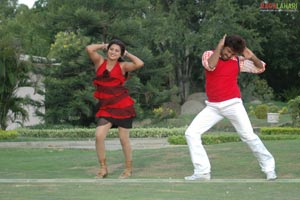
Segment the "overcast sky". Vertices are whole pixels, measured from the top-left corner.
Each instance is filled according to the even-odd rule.
[[[18,3],[21,4],[25,4],[30,8],[32,8],[33,5],[36,0],[18,0]]]

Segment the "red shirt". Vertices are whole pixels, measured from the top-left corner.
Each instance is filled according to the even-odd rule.
[[[232,59],[224,61],[220,59],[219,60],[215,69],[214,71],[210,71],[206,70],[205,72],[206,78],[206,92],[208,99],[208,101],[213,102],[220,102],[234,98],[239,98],[241,97],[240,90],[237,83],[237,80],[239,72],[239,67],[237,59]]]
[[[210,68],[208,63],[208,59],[213,53],[212,49],[204,52],[202,56],[202,64],[205,69],[206,79],[206,91],[209,102],[219,102],[227,100],[234,98],[240,98],[241,96],[240,90],[237,82],[239,72],[244,72],[258,74],[264,72],[266,64],[262,60],[263,68],[257,68],[251,60],[246,59],[242,56],[234,57],[229,60],[225,61],[219,59],[218,63],[214,68]]]

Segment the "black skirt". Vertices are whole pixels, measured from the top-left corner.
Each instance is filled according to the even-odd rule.
[[[100,126],[104,125],[108,123],[112,123],[112,127],[110,128],[116,128],[120,127],[129,129],[132,128],[133,118],[118,119],[109,117],[98,117],[97,120],[97,127]]]

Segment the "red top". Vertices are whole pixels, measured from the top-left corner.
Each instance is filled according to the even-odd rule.
[[[241,98],[240,90],[237,81],[239,70],[238,60],[236,58],[232,58],[232,59],[224,61],[220,59],[219,60],[216,66],[215,70],[211,71],[205,70],[206,74],[206,92],[208,99],[209,102],[220,102],[234,98]]]
[[[107,64],[107,60],[105,60],[102,65],[98,68],[96,73],[96,77],[93,82],[97,89],[94,93],[94,97],[99,100],[99,106],[98,111],[96,114],[97,117],[109,117],[119,119],[123,119],[135,117],[136,115],[133,105],[134,105],[134,102],[130,96],[129,97],[128,91],[124,86],[126,79],[122,72],[119,61],[115,65],[110,72],[106,68]]]

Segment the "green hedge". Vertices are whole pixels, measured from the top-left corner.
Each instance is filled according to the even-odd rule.
[[[300,135],[300,128],[298,127],[293,128],[295,127],[263,127],[261,128],[260,129],[260,134],[263,135]]]
[[[17,138],[18,134],[17,131],[13,130],[8,131],[0,130],[0,140],[4,140]]]
[[[202,135],[202,143],[206,145],[211,144],[218,144],[228,142],[237,142],[241,141],[237,134],[206,134]],[[187,143],[184,136],[182,135],[178,135],[176,136],[172,136],[168,137],[168,141],[170,144],[183,145],[187,144]]]
[[[53,138],[90,138],[95,136],[95,129],[89,128],[76,128],[72,129],[17,129],[19,136],[24,137],[30,137]],[[152,137],[157,138],[168,137],[174,135],[183,135],[185,130],[185,128],[133,128],[130,132],[130,136],[133,138],[139,138]],[[106,137],[110,138],[114,138],[118,137],[118,129],[111,129]]]
[[[72,128],[70,129],[18,129],[17,131],[19,136],[24,137],[56,138],[94,138],[95,132],[95,128]],[[131,129],[130,134],[131,138],[144,138],[148,137],[155,138],[159,138],[168,137],[169,144],[186,144],[186,141],[184,135],[186,128],[184,127],[182,128],[135,128]],[[259,133],[259,135],[262,140],[279,140],[296,139],[300,139],[300,128],[282,127],[261,127]],[[241,141],[237,133],[219,133],[207,133],[202,136],[202,140],[203,144],[216,144],[228,142],[236,142]],[[107,137],[110,138],[118,138],[118,129],[111,129]]]
[[[205,145],[214,144],[218,144],[232,142],[240,142],[241,140],[238,134],[204,134],[202,137],[202,143]],[[260,135],[259,137],[263,140],[289,140],[300,139],[300,135]],[[172,136],[168,137],[168,141],[170,144],[179,145],[186,145],[187,143],[184,136],[182,135],[180,136]]]
[[[81,138],[94,137],[95,131],[95,129],[73,128],[75,129],[18,129],[17,131],[20,137],[28,137],[47,138]]]
[[[263,140],[289,140],[300,139],[300,128],[288,127],[261,127],[259,133],[259,137]],[[220,133],[216,134],[203,134],[202,137],[202,143],[206,145],[211,144],[217,144],[229,142],[236,142],[241,141],[239,136],[237,133],[231,134],[233,133]],[[176,144],[181,145],[186,144],[186,141],[184,135],[179,135],[177,136],[169,136],[168,140],[170,144]]]

